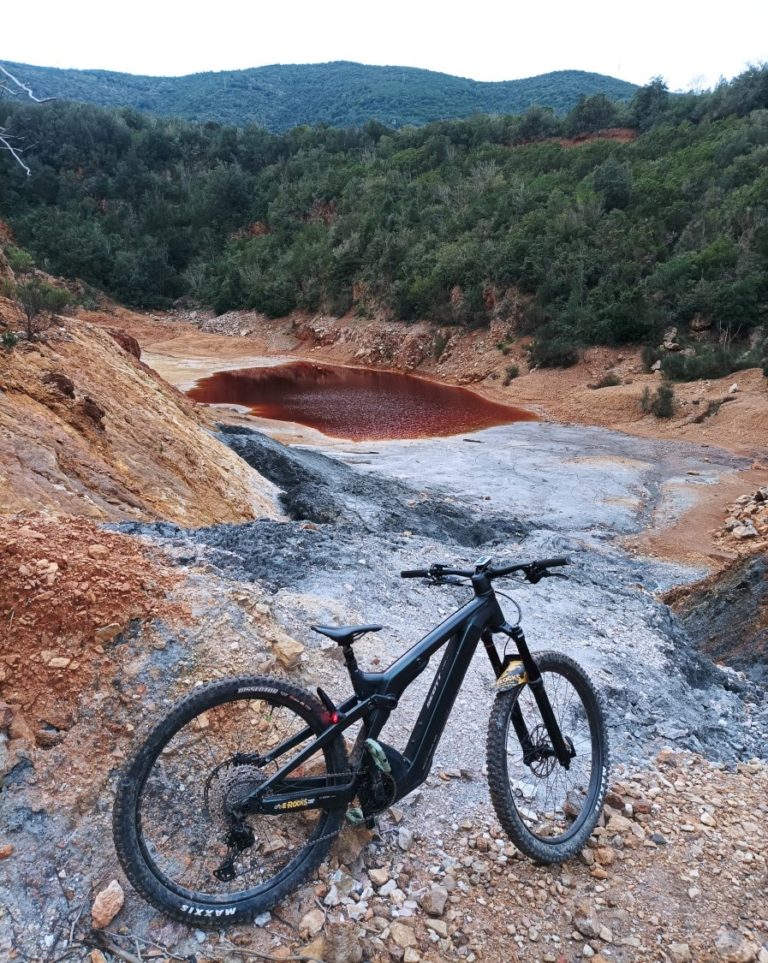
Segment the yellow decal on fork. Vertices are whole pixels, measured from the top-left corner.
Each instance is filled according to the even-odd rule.
[[[522,661],[516,660],[509,663],[505,670],[496,680],[496,689],[503,691],[517,686],[526,684],[528,680]]]
[[[307,798],[301,798],[303,799],[290,800],[276,805],[275,810],[289,810],[307,806],[314,801]]]

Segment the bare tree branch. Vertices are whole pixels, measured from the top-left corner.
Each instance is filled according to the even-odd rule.
[[[11,81],[19,88],[27,93],[30,99],[37,103],[48,103],[56,98],[38,98],[29,86],[25,84],[8,71],[1,63],[0,65],[0,72]],[[9,92],[14,93],[4,82],[1,86]]]
[[[31,88],[16,77],[0,63],[0,92],[16,97],[21,90],[26,93],[31,100],[41,104],[49,102],[56,98],[40,98],[35,95]],[[18,164],[22,167],[27,176],[31,176],[31,170],[21,157],[22,148],[12,143],[15,139],[6,127],[0,126],[0,150],[7,150]]]
[[[11,135],[8,134],[5,128],[0,127],[0,148],[9,151],[11,155],[25,171],[27,176],[31,176],[31,170],[20,155],[20,149],[13,146],[9,139]]]

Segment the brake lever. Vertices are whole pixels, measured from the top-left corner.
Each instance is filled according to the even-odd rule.
[[[443,576],[433,576],[430,581],[429,584],[434,587],[442,585],[465,585],[465,580],[459,576],[447,575]]]
[[[527,574],[526,579],[530,584],[536,584],[543,579],[548,577],[555,578],[568,579],[567,574],[552,572],[547,569],[535,569]]]

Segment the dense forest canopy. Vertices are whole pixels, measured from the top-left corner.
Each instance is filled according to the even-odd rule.
[[[481,82],[417,68],[368,66],[347,61],[321,64],[277,65],[244,70],[194,74],[182,77],[149,77],[99,70],[70,70],[14,64],[8,66],[38,89],[56,91],[57,98],[109,107],[127,107],[164,116],[237,125],[253,124],[278,133],[297,126],[324,123],[338,127],[359,126],[373,119],[396,129],[408,125],[421,125],[440,119],[466,117],[476,113],[518,114],[535,105],[551,108],[559,115],[568,111],[583,97],[601,93],[615,100],[629,100],[637,89],[636,85],[612,77],[576,70],[559,71],[521,80],[498,82]]]
[[[20,244],[52,272],[81,279],[137,306],[164,306],[183,296],[222,310],[248,306],[278,317],[296,308],[341,314],[349,310],[475,326],[507,311],[512,296],[526,303],[522,328],[543,344],[658,342],[665,327],[698,320],[742,338],[766,320],[768,296],[768,69],[755,68],[708,94],[670,96],[659,79],[640,89],[627,106],[598,95],[585,98],[562,119],[537,107],[518,117],[482,116],[396,131],[373,121],[358,129],[300,127],[278,136],[260,129],[161,120],[126,109],[116,111],[59,102],[41,107],[0,103],[0,121],[25,140],[32,177],[0,159],[0,215],[10,221]],[[626,128],[620,140],[588,135],[618,126]]]

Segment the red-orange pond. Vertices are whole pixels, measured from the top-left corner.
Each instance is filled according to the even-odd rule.
[[[466,389],[449,386],[405,374],[302,362],[294,362],[277,366],[221,371],[199,381],[188,393],[193,400],[213,404],[235,404],[248,407],[252,414],[266,418],[299,423],[335,437],[354,439],[387,439],[450,435],[517,421],[537,420],[533,413],[520,408],[493,403]]]

